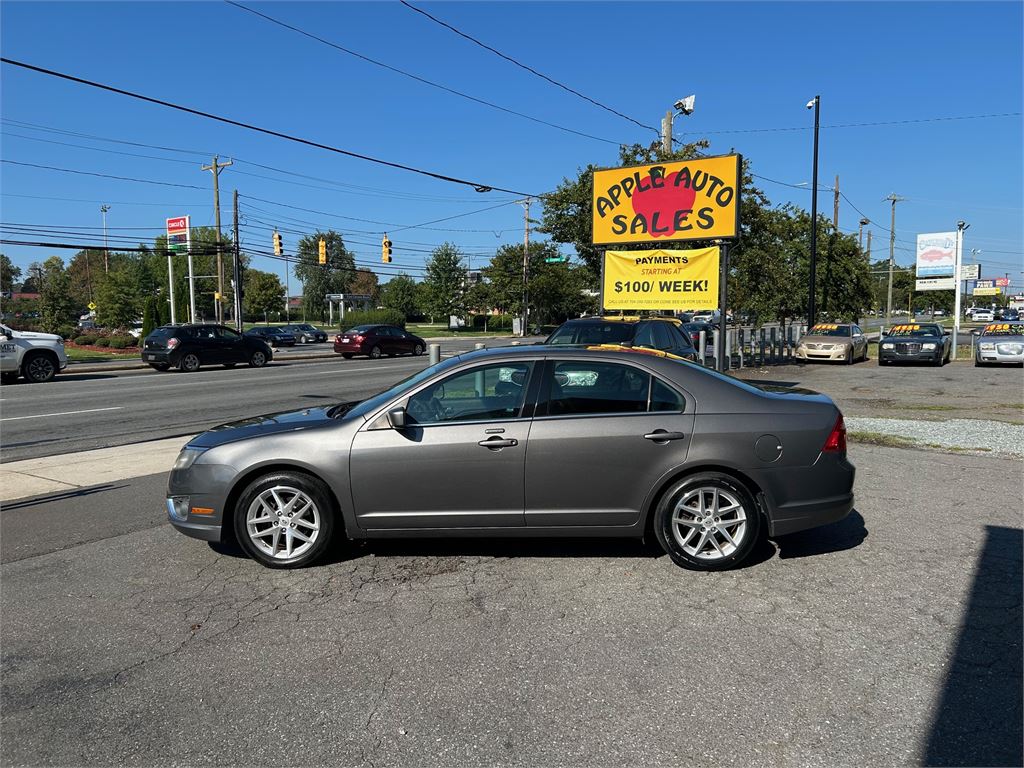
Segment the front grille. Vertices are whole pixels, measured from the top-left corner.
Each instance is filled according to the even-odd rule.
[[[900,343],[896,345],[896,350],[898,354],[909,355],[916,355],[922,350],[922,343]]]

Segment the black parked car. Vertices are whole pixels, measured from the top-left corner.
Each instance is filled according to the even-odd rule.
[[[296,342],[296,337],[289,331],[280,327],[268,326],[262,327],[254,327],[245,332],[247,336],[259,338],[265,341],[273,347],[286,346],[294,346]]]
[[[254,368],[262,367],[272,359],[273,355],[271,348],[265,341],[257,337],[244,335],[222,325],[200,325],[187,324],[161,326],[145,338],[141,353],[142,360],[158,371],[164,371],[176,367],[183,371],[196,371],[203,365],[222,365],[232,367],[239,363],[245,363]]]
[[[282,330],[293,335],[299,344],[327,342],[327,333],[308,323],[301,324],[295,324],[282,327]]]
[[[643,317],[588,317],[569,320],[557,328],[545,341],[545,345],[564,345],[587,346],[614,345],[654,349],[695,361],[698,355],[689,338],[681,329],[681,324],[676,318]]]

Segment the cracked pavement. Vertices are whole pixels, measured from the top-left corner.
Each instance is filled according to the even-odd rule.
[[[1021,481],[1019,461],[855,445],[849,450],[858,470],[857,511],[841,523],[766,543],[746,568],[717,575],[683,571],[650,547],[634,541],[409,541],[357,545],[321,566],[299,571],[266,570],[231,549],[185,538],[163,523],[159,509],[164,477],[150,476],[72,501],[32,502],[5,508],[0,519],[5,540],[0,599],[2,662],[0,762],[4,765],[674,765],[888,766],[902,764],[1019,765],[1021,760]],[[116,521],[93,538],[83,533],[100,514]]]

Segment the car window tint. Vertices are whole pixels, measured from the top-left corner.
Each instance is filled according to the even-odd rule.
[[[412,423],[422,424],[468,421],[504,420],[517,418],[521,415],[531,363],[503,362],[479,367],[453,375],[417,393],[410,398],[407,407],[407,415]]]
[[[215,338],[215,329],[211,327],[203,327],[199,328],[193,329],[193,337],[202,340],[210,340]]]
[[[674,342],[673,346],[680,347],[684,349],[689,349],[693,347],[687,334],[678,326],[673,325],[671,326],[666,326],[670,336]]]
[[[217,335],[224,340],[233,342],[238,341],[241,337],[239,333],[226,328],[219,328],[217,331]]]
[[[618,344],[631,339],[635,328],[631,323],[615,322],[587,322],[577,323],[569,322],[564,324],[552,334],[546,343],[553,344],[574,344],[585,345]]]
[[[658,379],[654,378],[652,385],[649,411],[655,412],[666,411],[680,412],[685,410],[685,400],[681,395]]]
[[[677,346],[677,344],[670,334],[668,324],[663,322],[658,322],[650,324],[653,326],[655,348],[661,350],[669,350]]]
[[[566,361],[556,363],[551,369],[551,379],[547,382],[549,389],[547,415],[571,415],[646,412],[651,375],[630,366],[599,362]]]
[[[641,323],[637,328],[633,341],[634,346],[649,348],[653,349],[657,348],[654,331],[654,323]]]

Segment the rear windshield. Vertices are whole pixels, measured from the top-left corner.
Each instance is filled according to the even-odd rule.
[[[378,326],[370,325],[361,325],[349,329],[344,332],[346,334],[363,334],[373,330]]]
[[[619,344],[629,341],[634,337],[634,324],[610,322],[611,323],[565,323],[547,339],[546,344],[565,345],[582,345]]]
[[[156,329],[151,332],[150,336],[154,338],[166,339],[175,335],[176,331],[181,329],[161,327]]]
[[[818,324],[811,328],[809,335],[824,336],[830,336],[845,337],[850,336],[850,326],[831,324]]]

